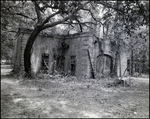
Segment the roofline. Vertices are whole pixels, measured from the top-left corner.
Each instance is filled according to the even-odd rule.
[[[62,35],[58,34],[52,34],[54,35],[50,34],[49,34],[45,32],[46,33],[42,32],[38,35],[42,36],[51,37],[53,37],[51,38],[56,37],[60,38],[64,37],[64,39],[68,39],[73,37],[77,37],[81,36],[79,37],[90,36],[94,36],[89,32],[83,32],[71,34]],[[17,34],[19,35],[21,33],[31,34],[33,30],[34,29],[31,29],[20,27],[18,30]]]

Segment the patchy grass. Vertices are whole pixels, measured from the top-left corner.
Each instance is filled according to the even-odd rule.
[[[41,118],[47,117],[48,118],[91,118],[131,118],[129,117],[138,118],[149,118],[149,83],[147,80],[143,82],[139,82],[134,79],[132,81],[132,86],[128,86],[128,87],[120,85],[116,86],[108,86],[108,84],[113,84],[115,79],[108,79],[104,78],[99,80],[100,79],[81,79],[74,77],[64,77],[59,75],[55,76],[47,75],[42,76],[31,80],[26,79],[18,81],[12,80],[10,77],[2,79],[2,109],[2,117],[16,117],[21,118],[25,117],[26,118],[30,117],[30,118],[34,117]]]

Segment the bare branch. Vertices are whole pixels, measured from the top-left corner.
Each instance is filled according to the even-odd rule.
[[[1,10],[4,10],[6,13],[7,9],[10,13],[13,7],[14,8],[16,9],[17,8],[21,8],[23,7],[15,6],[8,6],[10,7],[2,6],[1,4]]]
[[[61,24],[68,20],[69,19],[74,16],[74,12],[75,13],[80,9],[75,9],[71,12],[73,13],[71,13],[66,17],[61,20],[48,24],[44,25],[41,29],[41,30],[51,27],[55,26],[59,24]],[[57,11],[56,13],[54,13],[53,17],[57,12],[58,15]],[[58,10],[58,12],[59,12],[59,11]]]
[[[94,20],[97,22],[98,22],[103,25],[103,24],[100,20],[102,19],[99,19],[95,18],[91,10],[89,9],[83,8],[80,10],[84,10],[89,12]]]
[[[96,1],[96,3],[100,4],[109,8],[113,9],[118,12],[122,14],[124,14],[124,12],[120,9],[111,5],[111,4],[101,1]]]
[[[59,24],[61,24],[68,20],[69,19],[71,19],[69,18],[73,15],[72,14],[68,16],[61,20],[54,22],[53,23],[44,25],[41,29],[42,30],[46,29],[47,28],[55,26]]]
[[[39,11],[43,12],[41,8],[39,6],[36,1],[32,0],[31,0],[35,5],[37,7]]]
[[[42,16],[40,10],[40,8],[36,1],[31,0],[33,1],[31,2],[33,2],[35,6],[35,10],[37,15],[38,21],[38,23],[41,23],[42,21]]]
[[[147,18],[144,13],[144,12],[142,13],[144,14],[142,14],[146,22],[148,23],[149,19],[149,17]],[[144,11],[144,9],[142,9],[142,8],[137,0],[136,0],[136,4],[137,4],[141,11]]]
[[[92,24],[96,25],[96,23],[90,22],[80,22],[76,23],[78,22],[74,23],[72,22],[71,24]],[[62,24],[69,24],[71,23],[69,22],[65,22],[65,23]]]
[[[77,19],[76,20],[78,23],[81,31],[82,33],[82,25],[81,25],[79,20]]]
[[[19,15],[32,20],[35,21],[36,19],[37,18],[32,18],[28,16],[21,13],[14,13],[14,15]]]
[[[2,30],[2,32],[13,32],[17,33],[17,31],[15,30]]]
[[[82,24],[85,26],[91,29],[95,29],[93,27],[86,25],[88,24]]]
[[[83,30],[82,29],[82,25],[87,27],[91,29],[95,29],[91,27],[86,24],[92,24],[96,25],[96,23],[90,22],[81,22],[78,20],[79,21],[75,23],[71,22],[72,23],[68,22],[64,22],[63,24],[68,24],[72,25],[75,24],[76,26],[76,24],[80,26],[81,33]]]
[[[42,26],[48,22],[50,18],[51,18],[60,13],[60,11],[58,11],[50,15],[45,19],[41,25]]]
[[[46,9],[47,8],[57,9],[51,5],[49,5],[46,3],[45,2],[45,6],[41,7],[41,9],[42,11]]]
[[[38,18],[32,18],[22,13],[13,13],[9,12],[9,15],[14,15],[23,16],[23,17],[33,20],[34,21]],[[3,17],[9,17],[7,15],[3,15]]]

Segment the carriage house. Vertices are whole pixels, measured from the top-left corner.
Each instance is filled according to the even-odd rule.
[[[129,57],[129,52],[122,51],[120,55],[120,60],[117,60],[116,56],[117,57],[115,52],[113,52],[112,48],[115,44],[109,40],[107,39],[103,36],[103,41],[101,37],[96,37],[90,32],[81,32],[83,33],[79,33],[68,35],[53,35],[41,33],[38,35],[33,45],[32,51],[31,54],[31,62],[32,72],[36,74],[37,73],[41,72],[46,73],[52,73],[55,71],[69,73],[77,77],[84,78],[91,78],[105,76],[105,77],[110,76],[112,76],[115,71],[118,76],[122,76],[124,72],[127,67],[127,61]],[[18,69],[19,71],[23,71],[24,69],[24,51],[26,44],[27,41],[32,31],[32,30],[24,28],[19,28],[18,32],[16,35],[15,45],[14,56],[14,69]],[[117,65],[114,64],[119,64]]]

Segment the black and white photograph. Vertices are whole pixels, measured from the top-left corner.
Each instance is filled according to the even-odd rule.
[[[1,0],[1,118],[149,118],[149,0],[111,0],[55,0]]]

